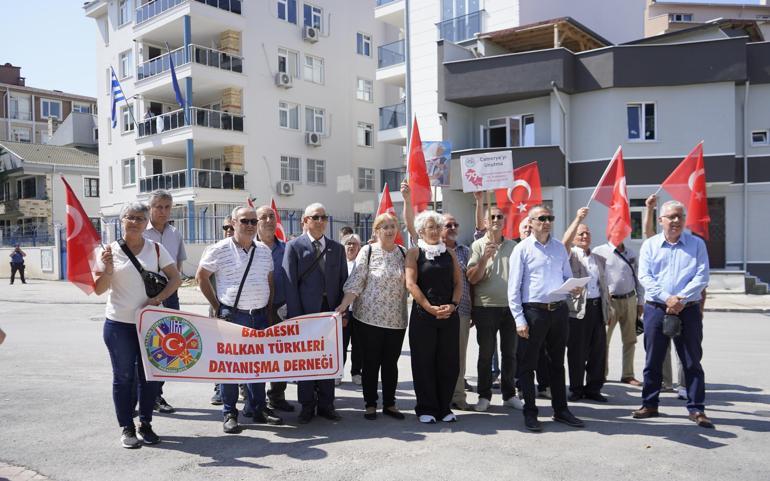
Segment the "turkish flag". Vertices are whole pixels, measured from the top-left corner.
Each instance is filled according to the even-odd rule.
[[[590,199],[595,199],[609,208],[607,227],[606,233],[609,243],[616,247],[632,232],[624,165],[621,146],[619,147],[606,169]]]
[[[378,208],[376,213],[375,218],[383,213],[387,213],[391,214],[397,218],[397,216],[390,196],[387,181],[384,186],[383,191]],[[403,246],[404,242],[399,228],[396,234],[395,243]]]
[[[533,162],[514,169],[514,182],[513,187],[506,189],[497,189],[495,193],[497,204],[506,214],[506,223],[503,234],[506,238],[514,239],[519,237],[519,225],[523,219],[527,217],[529,209],[542,202],[541,184],[537,162]]]
[[[676,200],[687,206],[686,227],[696,234],[707,240],[709,239],[709,227],[710,219],[708,208],[705,174],[705,166],[703,158],[703,142],[700,142],[683,160],[679,165],[662,183],[662,187]]]
[[[78,199],[68,183],[62,175],[61,179],[66,189],[66,206],[67,222],[66,227],[67,279],[89,295],[95,291],[95,283],[92,275],[96,262],[96,249],[101,243],[100,238]]]
[[[251,197],[247,197],[247,203],[249,207],[254,208],[255,206]]]
[[[276,219],[276,226],[275,237],[279,240],[286,242],[286,237],[276,205],[274,198],[271,198],[271,207],[275,215]]]
[[[431,200],[431,189],[429,177],[427,172],[417,120],[415,115],[411,136],[408,161],[408,184],[410,189],[412,206],[415,212],[420,212],[426,209]]]

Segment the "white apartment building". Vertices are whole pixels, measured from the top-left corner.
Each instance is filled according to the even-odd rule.
[[[308,203],[324,202],[330,215],[350,225],[375,212],[383,165],[389,155],[400,160],[402,152],[398,145],[378,144],[374,134],[378,124],[378,106],[398,103],[399,92],[376,84],[377,57],[375,47],[385,38],[388,27],[374,20],[375,1],[323,0],[94,0],[84,6],[85,14],[95,20],[98,32],[96,44],[99,112],[111,112],[110,70],[113,66],[134,113],[135,125],[125,103],[121,103],[118,126],[112,130],[108,114],[99,117],[100,165],[102,214],[113,219],[127,200],[143,199],[155,188],[169,189],[174,196],[176,225],[190,241],[215,239],[222,218],[234,207],[253,197],[257,205],[268,203],[274,197],[287,226]],[[169,67],[172,58],[185,105],[183,109],[176,101]],[[296,231],[296,224],[286,229]]]

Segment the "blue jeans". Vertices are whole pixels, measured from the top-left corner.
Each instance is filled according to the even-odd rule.
[[[139,404],[140,421],[149,423],[152,419],[153,407],[160,388],[160,382],[146,381],[141,358],[142,353],[136,330],[136,325],[106,319],[103,330],[103,339],[108,349],[112,365],[113,377],[113,400],[116,414],[120,427],[133,426],[134,392],[134,384],[137,388]]]
[[[244,410],[247,412],[259,412],[265,408],[266,403],[265,382],[247,383],[247,406]],[[266,308],[253,315],[251,315],[241,312],[233,312],[231,322],[241,326],[262,330],[269,327]],[[223,414],[233,413],[237,415],[238,386],[237,382],[232,384],[221,384],[220,387],[223,403]]]

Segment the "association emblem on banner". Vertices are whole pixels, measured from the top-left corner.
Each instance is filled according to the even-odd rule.
[[[180,316],[168,316],[157,320],[148,330],[144,340],[150,362],[157,368],[167,373],[178,373],[190,369],[200,359],[202,352],[202,339],[200,334],[193,324]]]

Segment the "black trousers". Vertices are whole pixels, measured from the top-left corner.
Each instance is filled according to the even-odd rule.
[[[269,401],[274,401],[276,402],[285,401],[285,393],[287,386],[287,382],[272,382],[268,385],[270,386],[266,393]],[[285,304],[283,303],[279,305],[273,305],[272,315],[273,325],[282,322],[277,311]]]
[[[361,323],[349,311],[348,325],[343,328],[343,368],[345,363],[346,365],[348,355],[347,353],[349,346],[351,353],[351,375],[362,375],[362,357],[359,331]]]
[[[548,354],[548,369],[551,385],[551,404],[555,413],[567,409],[564,362],[564,358],[569,326],[567,306],[565,302],[553,311],[534,307],[528,304],[524,304],[524,315],[529,327],[529,339],[519,338],[519,349],[523,351],[521,358],[521,376],[520,381],[524,395],[525,406],[524,415],[532,414],[537,415],[538,411],[535,403],[536,391],[534,383],[534,373],[537,368],[541,350],[544,345]]]
[[[606,326],[603,319],[601,301],[601,297],[595,300],[588,299],[583,319],[573,318],[569,319],[569,336],[567,346],[567,357],[569,372],[570,392],[577,394],[590,393],[599,393],[605,383],[605,367],[607,351],[606,342]]]
[[[324,380],[297,381],[298,400],[302,406],[302,411],[318,409],[321,410],[329,410],[334,409],[333,405],[335,393],[334,379],[322,379]],[[327,299],[324,297],[321,308],[321,312],[323,312],[331,310]]]
[[[506,400],[515,395],[517,336],[515,329],[515,323],[509,307],[480,307],[473,307],[472,314],[477,333],[477,341],[479,345],[479,351],[477,367],[478,379],[477,391],[480,397],[491,401],[492,393],[492,374],[489,368],[496,346],[497,333],[500,333],[500,351],[501,391],[503,399]]]
[[[14,284],[16,272],[18,272],[20,276],[22,283],[26,283],[25,276],[25,267],[24,263],[16,263],[10,262],[11,268],[10,284]]]
[[[398,362],[401,352],[406,329],[393,329],[378,327],[358,321],[356,342],[360,343],[357,349],[363,349],[363,362],[362,381],[363,393],[366,407],[376,407],[378,399],[377,388],[381,370],[383,409],[396,405],[395,395],[398,379]]]
[[[426,415],[442,418],[451,412],[450,405],[459,372],[459,316],[455,313],[448,319],[423,318],[422,315],[414,315],[415,306],[410,322],[409,331],[409,339],[411,354],[411,363],[416,401],[415,413],[419,416]]]

